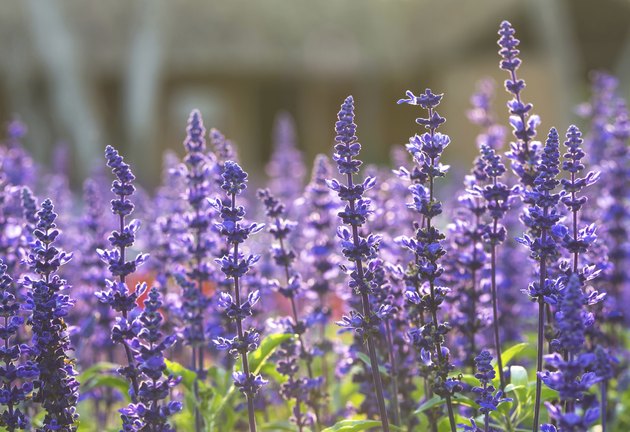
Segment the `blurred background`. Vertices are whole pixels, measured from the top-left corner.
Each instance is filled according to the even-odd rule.
[[[317,152],[331,153],[334,123],[340,102],[350,93],[355,96],[359,137],[368,162],[388,163],[391,144],[403,144],[417,129],[414,119],[419,113],[411,107],[395,105],[407,88],[419,93],[426,87],[446,93],[441,112],[448,119],[444,131],[454,139],[445,156],[463,172],[475,153],[476,127],[467,122],[466,111],[477,80],[492,76],[498,81],[496,111],[505,119],[507,95],[501,87],[506,75],[498,69],[497,30],[501,19],[511,20],[521,41],[523,64],[520,74],[528,83],[524,96],[542,118],[541,132],[553,125],[561,130],[577,120],[573,107],[588,96],[588,71],[601,68],[626,78],[630,71],[630,0],[269,0],[7,0],[0,3],[0,122],[5,125],[16,116],[29,126],[25,144],[41,164],[52,160],[55,146],[65,145],[71,158],[71,175],[74,186],[102,160],[102,150],[107,143],[118,147],[133,165],[141,183],[150,187],[159,183],[161,154],[168,147],[181,154],[187,115],[194,108],[200,108],[207,128],[216,127],[237,144],[245,169],[260,175],[271,151],[273,120],[282,109],[295,116],[299,146],[310,161]]]

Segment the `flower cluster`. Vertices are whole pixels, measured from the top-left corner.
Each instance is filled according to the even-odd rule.
[[[187,153],[182,164],[179,168],[180,176],[185,179],[185,199],[188,205],[183,217],[185,230],[179,238],[190,264],[176,273],[176,279],[182,289],[182,301],[180,313],[184,325],[182,331],[185,343],[191,346],[191,367],[200,377],[204,376],[204,351],[207,344],[205,316],[211,301],[204,293],[204,286],[215,281],[214,272],[209,257],[214,254],[217,247],[215,237],[211,229],[214,210],[207,198],[216,187],[213,177],[213,170],[216,164],[214,156],[206,151],[205,136],[206,132],[200,112],[194,109],[189,116],[184,144]]]
[[[10,431],[26,429],[30,427],[29,419],[22,405],[31,395],[33,388],[32,380],[38,376],[39,372],[37,365],[30,358],[32,354],[29,345],[17,343],[18,330],[24,325],[24,319],[21,315],[21,308],[13,292],[15,291],[13,279],[6,272],[8,267],[0,260],[0,316],[4,321],[0,323],[0,338],[4,342],[0,346],[0,357],[3,363],[0,370],[4,380],[0,389],[0,402],[6,407],[0,414],[0,425]]]
[[[487,182],[488,178],[484,170],[484,160],[478,157],[475,161],[474,167],[471,174],[466,176],[464,182],[467,190],[456,198],[459,205],[454,214],[455,221],[449,225],[448,237],[451,243],[445,259],[445,282],[454,290],[459,314],[452,318],[453,327],[464,336],[461,347],[466,359],[465,363],[474,368],[474,358],[480,333],[485,324],[481,288],[483,279],[487,270],[488,257],[482,242],[486,224],[484,217],[487,211],[486,203],[474,194],[474,188],[480,188]]]
[[[395,146],[390,153],[395,172],[383,165],[363,165],[352,96],[344,100],[336,118],[333,159],[318,154],[309,184],[303,185],[305,169],[291,118],[279,116],[266,183],[257,184],[259,202],[249,204],[248,175],[238,163],[234,145],[214,128],[207,136],[200,111],[193,109],[187,121],[183,160],[173,152],[164,156],[161,185],[151,195],[138,188],[131,168],[113,147],[106,147],[106,160],[113,173],[111,215],[104,197],[111,181],[97,172],[85,184],[81,203],[75,200],[64,172],[69,154],[62,148],[54,150],[53,173],[43,173],[20,144],[26,128],[12,121],[0,152],[0,429],[41,431],[112,430],[131,431],[278,430],[313,431],[358,429],[486,432],[503,431],[583,432],[594,428],[610,432],[630,430],[630,419],[623,415],[628,399],[628,330],[624,308],[630,298],[627,264],[630,251],[630,115],[614,78],[596,73],[591,103],[578,108],[592,126],[569,126],[562,147],[557,129],[551,128],[544,146],[535,140],[539,121],[523,98],[525,83],[517,74],[521,61],[513,27],[506,21],[499,26],[501,67],[507,74],[509,121],[513,135],[507,154],[503,151],[506,130],[493,111],[494,85],[484,80],[476,90],[468,117],[481,131],[469,144],[480,151],[462,185],[440,185],[450,168],[443,163],[452,139],[444,132],[440,95],[428,89],[418,96],[410,91],[398,102],[420,108],[419,130],[405,146]],[[247,220],[266,220],[267,236],[253,236],[265,227]],[[140,219],[151,221],[140,231]]]
[[[563,225],[557,225],[553,233],[560,238],[562,245],[573,257],[572,272],[578,273],[579,255],[587,252],[589,247],[597,238],[595,233],[596,227],[594,223],[578,230],[578,214],[587,200],[587,196],[577,196],[584,188],[593,185],[599,177],[599,173],[591,171],[583,177],[577,177],[585,168],[581,161],[585,154],[581,147],[582,141],[580,130],[572,124],[566,134],[567,140],[564,144],[567,148],[562,165],[562,169],[569,177],[561,179],[562,190],[560,200],[571,213],[571,231]]]
[[[135,188],[132,183],[135,178],[129,166],[112,146],[107,146],[105,154],[107,163],[116,177],[112,184],[112,191],[116,197],[111,202],[112,213],[118,217],[118,229],[113,231],[108,239],[112,249],[102,250],[97,250],[102,260],[106,263],[113,278],[106,280],[106,288],[96,293],[98,299],[120,314],[115,319],[115,323],[111,330],[111,338],[114,343],[122,345],[125,351],[127,362],[127,366],[121,366],[117,371],[130,382],[129,393],[133,404],[138,402],[139,384],[138,377],[140,373],[131,348],[131,342],[136,335],[132,315],[137,314],[137,302],[139,297],[143,295],[147,288],[146,283],[138,283],[132,292],[127,285],[126,278],[148,259],[148,255],[140,253],[133,260],[127,260],[126,251],[133,246],[140,223],[137,219],[127,223],[126,218],[134,211],[134,204],[127,198],[135,192]],[[124,408],[120,413],[123,420],[123,428],[133,429],[135,420]]]
[[[40,403],[46,411],[42,428],[36,429],[43,431],[54,430],[75,431],[78,417],[76,410],[79,383],[75,379],[74,361],[67,355],[71,348],[65,318],[74,302],[65,292],[69,286],[57,273],[60,267],[68,262],[73,255],[56,248],[54,244],[60,233],[55,224],[56,215],[51,200],[45,200],[37,214],[38,219],[33,235],[35,239],[28,257],[29,268],[39,277],[24,276],[22,283],[29,288],[27,306],[31,312],[29,323],[32,327],[32,346],[33,358],[39,374],[34,381],[34,401]]]
[[[416,97],[412,92],[407,91],[408,98],[397,102],[420,106],[427,111],[427,118],[420,117],[415,121],[429,131],[412,137],[407,147],[425,181],[409,186],[414,202],[407,205],[422,217],[422,224],[416,224],[415,236],[402,238],[402,244],[414,254],[413,273],[417,279],[413,284],[414,289],[408,290],[405,294],[408,301],[422,307],[430,315],[430,320],[419,327],[411,330],[409,335],[412,342],[418,350],[420,362],[425,365],[425,374],[433,392],[446,400],[451,430],[455,431],[455,422],[451,397],[459,388],[459,381],[448,378],[449,373],[455,368],[451,362],[449,350],[444,346],[447,334],[451,327],[447,322],[440,322],[438,313],[449,291],[446,287],[437,284],[444,271],[440,261],[446,252],[442,244],[445,236],[434,224],[433,219],[442,213],[442,203],[434,197],[434,179],[445,176],[448,167],[439,162],[443,152],[450,142],[450,137],[436,131],[446,120],[438,114],[436,108],[442,100],[442,94],[434,94],[429,88],[422,94]]]
[[[517,70],[521,63],[518,47],[520,41],[514,37],[515,31],[509,21],[503,21],[500,26],[498,44],[500,48],[499,53],[501,57],[500,68],[510,73],[509,77],[505,82],[505,88],[514,97],[507,103],[510,115],[509,121],[516,141],[511,143],[511,150],[506,154],[512,161],[512,167],[523,185],[527,187],[533,187],[536,177],[537,155],[539,143],[533,140],[536,135],[536,128],[540,122],[539,116],[531,114],[532,104],[523,102],[521,94],[525,87],[525,81],[517,77]]]
[[[556,314],[557,326],[559,333],[558,344],[565,356],[556,353],[546,356],[546,362],[549,367],[553,368],[554,372],[545,371],[539,373],[540,379],[549,387],[558,392],[561,404],[555,405],[549,402],[546,403],[550,416],[556,423],[561,431],[586,430],[599,416],[599,409],[595,400],[591,398],[585,398],[585,393],[592,386],[602,379],[594,372],[584,372],[595,360],[595,354],[583,352],[585,339],[585,330],[587,326],[592,325],[592,316],[584,312],[583,307],[585,303],[579,276],[572,274],[562,292],[559,309]],[[575,411],[576,404],[582,405],[582,415]]]
[[[358,174],[362,162],[356,158],[359,154],[361,146],[356,135],[356,125],[354,121],[354,98],[348,95],[341,106],[335,126],[336,137],[333,157],[339,172],[346,179],[344,184],[335,179],[328,181],[328,186],[337,193],[340,200],[346,203],[344,208],[338,215],[345,226],[338,227],[337,235],[341,240],[342,253],[352,264],[352,268],[346,270],[350,276],[349,286],[355,294],[359,296],[363,311],[352,310],[349,316],[344,316],[338,324],[345,328],[354,330],[364,340],[368,347],[372,377],[384,432],[389,432],[389,421],[384,401],[382,381],[379,370],[374,338],[378,336],[380,323],[387,318],[391,307],[384,305],[377,310],[373,310],[369,299],[373,274],[366,264],[376,257],[381,237],[371,234],[364,236],[359,231],[364,226],[371,211],[371,202],[363,194],[375,186],[375,179],[369,176],[361,183],[355,185],[353,176]]]
[[[302,154],[296,147],[296,136],[295,125],[293,119],[289,113],[283,112],[277,116],[274,126],[274,134],[273,151],[269,162],[266,167],[266,171],[269,177],[269,189],[284,202],[291,203],[298,198],[302,190],[306,173],[306,168],[302,158]]]
[[[175,430],[168,422],[168,418],[182,409],[182,403],[177,401],[163,402],[169,397],[170,389],[180,381],[169,375],[165,377],[166,366],[163,352],[176,342],[176,335],[164,336],[161,330],[163,319],[161,311],[162,303],[161,296],[157,288],[152,287],[144,303],[144,309],[134,321],[133,327],[136,334],[130,345],[135,357],[138,367],[140,381],[137,397],[137,403],[132,403],[121,410],[128,431],[141,431],[174,432]]]
[[[321,381],[298,376],[299,366],[300,349],[297,345],[295,340],[291,339],[283,343],[278,353],[277,371],[288,379],[281,385],[280,394],[285,400],[295,400],[292,412],[291,420],[297,427],[299,431],[308,430],[304,428],[314,427],[316,420],[315,416],[307,411],[303,412],[303,406],[309,402],[308,396],[312,391],[316,390]]]
[[[234,296],[227,293],[221,293],[220,309],[231,312],[231,318],[235,321],[237,329],[237,335],[231,339],[219,337],[213,341],[219,349],[227,350],[236,357],[240,356],[242,360],[242,370],[233,374],[235,386],[247,397],[250,426],[250,430],[255,430],[255,423],[253,398],[266,382],[261,375],[249,370],[248,354],[257,348],[260,338],[259,333],[255,329],[243,330],[243,320],[252,315],[252,308],[259,299],[258,290],[249,293],[245,302],[241,302],[241,280],[254,264],[258,261],[259,257],[251,254],[246,255],[238,249],[251,235],[259,232],[263,229],[264,225],[254,223],[246,225],[243,221],[245,213],[244,207],[236,205],[236,198],[246,189],[247,175],[237,163],[232,161],[226,161],[224,165],[221,188],[226,193],[226,198],[214,200],[214,206],[218,211],[223,222],[216,227],[226,241],[229,249],[225,255],[216,261],[227,279],[232,279]]]
[[[531,283],[525,292],[534,300],[543,300],[550,304],[555,304],[557,300],[557,295],[552,282],[547,276],[546,269],[547,263],[558,256],[558,247],[557,243],[552,235],[552,231],[561,217],[557,207],[560,197],[559,193],[554,192],[559,183],[557,176],[559,172],[559,138],[557,132],[553,127],[550,131],[544,147],[538,167],[539,173],[536,178],[534,188],[530,191],[524,191],[524,200],[529,206],[523,216],[523,222],[530,231],[517,240],[529,248],[531,258],[539,262],[540,281]]]
[[[511,402],[512,398],[504,398],[501,390],[496,390],[492,383],[496,375],[493,365],[491,364],[492,356],[487,350],[483,350],[475,359],[476,370],[475,377],[479,380],[480,386],[473,387],[472,392],[478,397],[474,400],[479,406],[479,410],[484,416],[485,431],[489,431],[490,417],[490,413],[497,410],[499,404],[506,402]],[[481,429],[477,427],[474,419],[470,419],[470,426],[461,424],[466,432],[474,432]]]

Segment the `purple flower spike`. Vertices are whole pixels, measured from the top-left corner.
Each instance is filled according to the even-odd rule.
[[[253,373],[249,368],[248,354],[256,349],[259,338],[258,333],[255,329],[244,330],[243,325],[244,318],[252,314],[251,308],[258,299],[258,293],[254,291],[250,292],[245,302],[241,302],[241,286],[243,277],[257,261],[259,257],[251,254],[245,255],[239,250],[239,246],[247,240],[249,236],[262,230],[263,226],[255,223],[247,225],[243,221],[245,214],[244,207],[236,205],[236,199],[246,188],[247,174],[235,161],[226,161],[223,168],[221,189],[225,192],[226,198],[214,200],[215,207],[218,211],[223,222],[215,226],[227,243],[227,249],[223,256],[215,261],[221,266],[221,271],[225,274],[225,278],[233,282],[234,296],[224,293],[219,294],[219,305],[227,309],[236,325],[237,333],[236,337],[230,340],[222,337],[217,338],[213,341],[216,348],[226,350],[241,357],[242,365],[242,371],[235,372],[233,376],[235,385],[245,396],[247,401],[250,431],[256,431],[256,426],[254,399],[259,390],[266,382],[261,375]]]
[[[360,228],[366,224],[368,215],[372,213],[370,200],[363,195],[376,184],[372,177],[366,178],[363,183],[355,184],[353,176],[358,174],[362,162],[356,158],[359,154],[361,146],[356,135],[356,125],[354,121],[354,101],[352,96],[348,96],[341,106],[335,128],[336,135],[333,159],[337,164],[338,171],[344,178],[345,184],[333,179],[327,182],[330,189],[336,192],[340,200],[346,202],[344,209],[338,215],[347,227],[339,227],[337,234],[341,241],[343,255],[352,263],[352,268],[347,271],[350,275],[349,287],[360,299],[362,306],[362,312],[352,311],[351,316],[344,316],[341,322],[358,322],[354,317],[361,317],[360,328],[356,331],[364,335],[363,340],[368,346],[374,389],[383,430],[389,432],[389,421],[383,394],[383,388],[375,345],[375,337],[378,336],[374,331],[383,321],[372,307],[370,282],[373,278],[373,272],[369,265],[370,260],[375,259],[380,241],[380,236],[360,234]]]
[[[0,393],[2,397],[2,404],[5,408],[0,413],[0,425],[11,431],[30,428],[30,420],[23,406],[24,402],[31,397],[33,389],[33,380],[39,376],[39,369],[36,363],[30,359],[34,352],[28,345],[18,343],[17,339],[19,330],[24,324],[24,319],[21,315],[22,310],[14,294],[15,288],[13,279],[6,273],[7,267],[0,259],[0,314],[4,319],[0,324],[0,341],[0,359],[3,363],[0,368],[3,378]]]
[[[538,116],[530,114],[532,104],[522,102],[521,92],[525,87],[525,81],[517,77],[516,72],[521,63],[518,50],[519,40],[514,37],[515,31],[508,21],[503,21],[500,26],[498,43],[500,47],[499,53],[501,57],[500,68],[509,72],[509,77],[505,82],[505,89],[514,96],[508,103],[511,124],[516,141],[511,143],[511,150],[506,156],[512,160],[512,169],[519,177],[522,184],[527,187],[532,187],[536,174],[538,143],[533,141],[536,135],[536,128],[539,123]]]
[[[29,288],[27,306],[32,314],[28,322],[32,327],[32,349],[39,374],[34,383],[35,394],[32,398],[46,410],[43,430],[58,430],[75,431],[78,417],[76,410],[79,383],[75,379],[74,361],[66,354],[72,349],[64,318],[74,303],[65,292],[68,288],[66,281],[60,278],[57,273],[60,267],[69,261],[72,256],[55,247],[54,243],[60,233],[55,224],[56,216],[51,200],[45,200],[37,214],[38,219],[33,235],[35,239],[28,257],[28,265],[38,278],[32,279],[28,276],[24,277],[23,284]]]

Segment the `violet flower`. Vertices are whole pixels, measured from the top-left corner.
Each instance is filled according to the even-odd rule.
[[[24,149],[22,142],[28,130],[25,124],[15,119],[8,123],[7,128],[6,148],[0,147],[0,170],[5,176],[9,184],[16,186],[22,186],[33,187],[36,180],[36,167],[32,158],[28,152]]]
[[[579,276],[574,273],[569,278],[561,294],[559,310],[556,314],[557,326],[559,332],[558,343],[564,353],[564,357],[558,353],[546,356],[546,362],[555,372],[544,371],[538,373],[540,379],[549,387],[558,392],[561,403],[557,406],[550,403],[546,403],[550,416],[556,423],[561,431],[571,431],[584,430],[599,417],[599,408],[584,397],[584,393],[593,385],[603,379],[594,372],[585,372],[586,368],[590,366],[595,360],[595,354],[583,352],[585,340],[585,328],[592,324],[593,317],[584,311],[583,307],[586,302],[583,294]],[[581,404],[583,414],[579,415],[575,410],[577,404]]]
[[[604,72],[596,72],[592,73],[591,80],[592,96],[590,102],[582,105],[578,107],[578,114],[590,120],[590,129],[585,138],[585,147],[589,156],[589,161],[591,166],[599,166],[606,162],[610,140],[614,138],[609,124],[614,121],[615,112],[620,102],[620,99],[617,93],[618,83],[618,79]]]
[[[216,158],[216,163],[213,170],[213,176],[217,185],[220,187],[223,182],[222,176],[225,162],[228,161],[232,161],[239,162],[238,155],[235,147],[232,142],[225,137],[218,129],[212,128],[209,133],[212,152]]]
[[[74,303],[65,292],[68,288],[66,281],[60,278],[58,274],[59,268],[68,262],[73,256],[57,248],[54,244],[60,233],[55,223],[57,217],[51,201],[46,199],[37,213],[38,222],[33,232],[34,241],[27,259],[30,269],[37,277],[24,276],[22,283],[29,289],[27,306],[31,313],[28,322],[32,327],[32,351],[39,374],[34,383],[35,393],[32,399],[41,405],[46,412],[43,421],[43,427],[36,430],[43,432],[51,430],[76,431],[78,391],[79,384],[75,378],[74,360],[67,355],[71,348],[68,332],[68,327],[64,319]]]
[[[491,273],[490,277],[492,306],[494,343],[496,352],[501,389],[505,388],[506,383],[503,370],[499,329],[499,314],[497,284],[497,248],[506,241],[507,230],[500,222],[510,209],[513,200],[520,190],[516,187],[510,188],[499,179],[506,173],[506,169],[494,149],[482,143],[481,150],[481,156],[485,163],[484,170],[489,179],[491,179],[490,183],[482,188],[477,187],[476,192],[485,200],[488,212],[492,222],[486,225],[483,238],[490,248]]]
[[[190,264],[184,271],[186,276],[180,275],[176,278],[182,289],[182,316],[184,323],[183,335],[185,343],[192,347],[191,368],[202,380],[205,374],[205,348],[207,341],[205,333],[206,327],[204,317],[208,315],[207,310],[211,300],[204,294],[204,284],[214,280],[213,270],[209,263],[210,255],[216,250],[216,241],[211,228],[211,219],[214,212],[208,198],[214,186],[212,171],[215,164],[213,157],[206,154],[205,129],[200,112],[194,109],[189,116],[184,144],[187,153],[184,159],[184,164],[180,167],[181,175],[185,178],[186,186],[184,196],[189,206],[183,217],[188,232],[182,236],[182,242],[189,256]],[[201,429],[202,421],[200,413],[195,409],[196,429]]]
[[[485,161],[478,156],[471,174],[466,176],[464,181],[467,191],[457,197],[458,206],[454,213],[454,222],[448,226],[450,243],[449,251],[445,258],[445,279],[454,292],[453,304],[457,306],[457,311],[452,318],[452,324],[463,336],[461,343],[461,348],[464,353],[464,362],[474,370],[474,357],[477,350],[477,341],[480,331],[484,328],[482,296],[482,281],[485,276],[488,258],[482,240],[486,225],[484,216],[487,212],[486,204],[480,196],[472,194],[471,190],[476,187],[481,188],[489,180],[484,170]]]
[[[223,222],[216,225],[221,235],[225,237],[229,250],[221,258],[215,260],[220,266],[226,278],[233,281],[234,296],[224,292],[220,293],[218,305],[236,323],[237,335],[231,339],[219,337],[213,341],[218,349],[227,350],[235,357],[241,357],[242,363],[242,370],[233,373],[234,384],[247,399],[250,432],[254,432],[256,428],[254,397],[267,382],[260,374],[253,373],[250,369],[247,355],[258,347],[261,337],[255,329],[243,330],[243,320],[252,315],[252,309],[259,299],[259,291],[251,291],[243,302],[240,281],[258,260],[259,256],[244,253],[238,249],[250,235],[260,232],[264,226],[256,223],[248,224],[243,223],[245,212],[244,207],[236,205],[236,197],[246,189],[247,175],[237,163],[232,161],[226,161],[222,175],[223,181],[221,187],[226,194],[226,198],[214,200],[214,206],[219,212]]]
[[[287,112],[282,112],[277,115],[274,125],[273,136],[273,150],[269,162],[265,168],[265,170],[270,180],[268,186],[271,191],[283,202],[291,204],[298,198],[303,188],[306,171],[301,151],[297,148],[295,124],[291,115]]]
[[[132,325],[136,332],[136,337],[132,340],[130,345],[135,355],[140,379],[137,397],[138,402],[121,409],[126,425],[134,425],[131,427],[127,426],[126,431],[176,432],[174,428],[168,423],[168,418],[182,409],[182,404],[177,401],[166,402],[172,387],[180,381],[172,376],[165,376],[166,365],[163,352],[176,342],[176,335],[164,336],[162,332],[163,317],[160,311],[162,304],[162,299],[157,287],[152,287],[144,303],[144,308]]]
[[[141,224],[137,219],[127,223],[127,217],[134,211],[134,204],[127,198],[134,194],[135,188],[132,183],[135,178],[129,166],[112,146],[107,146],[105,153],[108,165],[116,177],[112,184],[112,191],[116,197],[111,203],[112,213],[118,217],[118,229],[113,231],[108,239],[112,249],[96,251],[107,266],[113,278],[106,280],[106,289],[96,293],[97,298],[122,315],[117,317],[111,332],[113,342],[122,345],[125,351],[127,362],[127,366],[121,366],[117,371],[131,383],[129,393],[132,403],[137,403],[139,388],[138,378],[139,372],[130,344],[135,335],[131,313],[137,313],[136,306],[137,299],[146,291],[146,284],[137,284],[134,291],[130,291],[125,279],[148,259],[148,255],[140,253],[133,259],[127,261],[126,250],[134,245],[135,235]],[[133,420],[122,412],[123,428],[133,428]]]
[[[423,217],[423,225],[417,224],[415,236],[411,238],[403,238],[402,245],[415,254],[414,274],[417,279],[416,289],[405,292],[407,300],[422,307],[430,314],[430,321],[410,331],[409,335],[420,354],[420,359],[429,369],[431,376],[431,387],[433,392],[446,400],[451,431],[455,432],[456,426],[451,397],[460,388],[458,380],[448,378],[448,374],[453,370],[448,349],[444,346],[445,338],[451,327],[448,323],[439,321],[438,312],[450,289],[438,284],[444,270],[440,262],[445,253],[442,243],[445,237],[434,224],[433,219],[442,213],[442,204],[434,197],[434,179],[445,176],[448,167],[439,162],[443,151],[450,142],[450,138],[436,130],[446,121],[435,109],[442,99],[442,94],[435,94],[428,88],[424,93],[418,96],[407,90],[407,98],[397,102],[418,105],[428,112],[426,118],[419,118],[415,121],[429,131],[412,137],[407,147],[418,166],[424,180],[409,187],[414,201],[408,205]],[[429,289],[419,289],[424,286]]]
[[[563,246],[572,256],[572,273],[578,273],[578,264],[579,254],[587,253],[589,246],[597,239],[595,223],[578,230],[578,215],[582,207],[587,201],[587,196],[577,196],[584,188],[592,185],[599,179],[599,173],[591,171],[583,177],[578,177],[585,168],[581,161],[585,154],[581,147],[582,143],[581,133],[576,126],[571,125],[566,134],[567,140],[564,144],[567,148],[567,153],[563,154],[565,159],[562,165],[562,170],[567,173],[568,177],[561,180],[563,190],[561,194],[561,201],[571,213],[571,229],[559,224],[555,228],[554,235],[560,238]]]
[[[487,350],[483,350],[475,359],[476,369],[475,377],[479,380],[480,386],[472,387],[472,392],[477,395],[475,402],[480,406],[479,410],[484,416],[484,429],[478,428],[473,419],[470,419],[471,427],[464,427],[465,432],[477,429],[481,431],[488,432],[492,430],[490,427],[490,413],[497,410],[501,403],[513,401],[511,398],[504,398],[502,390],[496,390],[492,383],[496,375],[493,365],[491,363],[492,357]]]
[[[622,306],[630,300],[630,278],[627,271],[630,255],[630,231],[626,222],[630,216],[630,202],[627,191],[630,180],[630,150],[627,145],[630,140],[630,115],[626,106],[620,106],[613,124],[609,128],[611,135],[606,153],[606,161],[600,167],[602,180],[600,183],[602,187],[595,197],[602,212],[596,216],[602,223],[599,228],[608,248],[608,258],[612,267],[603,282],[605,290],[612,299],[605,305],[609,308],[607,320],[617,323],[630,321],[630,316]]]
[[[308,375],[307,386],[310,390],[317,390],[318,385],[321,384],[321,379],[316,379],[313,370],[313,352],[306,346],[304,334],[307,328],[305,320],[299,318],[299,310],[297,302],[304,289],[304,285],[301,275],[295,268],[294,263],[297,255],[290,247],[288,243],[289,238],[297,223],[286,219],[286,207],[272,195],[269,189],[260,189],[257,193],[258,197],[263,203],[266,215],[270,221],[268,230],[276,242],[271,246],[271,254],[276,265],[281,268],[285,281],[272,280],[271,284],[275,286],[280,294],[289,300],[291,306],[292,318],[288,324],[288,331],[296,335],[298,340],[300,358],[304,360]],[[319,412],[320,396],[318,392],[312,391],[309,401],[314,410],[315,417],[319,426]],[[296,402],[297,418],[301,418],[300,409],[300,400]]]
[[[17,274],[21,269],[20,259],[24,254],[28,233],[24,232],[27,228],[22,220],[21,214],[18,216],[14,215],[11,206],[16,199],[18,194],[21,190],[9,185],[5,177],[0,171],[0,254],[3,258],[4,265],[7,266],[6,274]],[[14,290],[12,293],[17,295],[19,287],[13,284],[9,287]]]
[[[518,176],[522,184],[527,187],[533,187],[536,178],[537,156],[539,143],[533,140],[536,135],[536,128],[540,122],[539,116],[531,114],[532,104],[523,102],[521,93],[525,87],[525,81],[517,77],[517,70],[521,63],[518,47],[520,41],[514,37],[515,32],[511,24],[507,21],[503,21],[500,26],[498,44],[500,48],[499,53],[501,57],[500,67],[511,75],[505,82],[505,89],[514,96],[507,104],[510,115],[509,119],[516,141],[511,143],[511,149],[506,156],[512,160],[512,169]]]
[[[551,233],[560,219],[557,207],[560,197],[559,193],[554,193],[554,189],[558,186],[559,182],[556,178],[559,172],[559,150],[558,133],[553,127],[549,133],[538,167],[539,172],[534,182],[533,190],[524,192],[524,200],[529,206],[522,219],[525,225],[530,229],[530,233],[516,240],[530,248],[530,257],[539,263],[539,280],[530,284],[524,292],[528,294],[529,298],[538,304],[537,372],[542,372],[543,348],[544,339],[543,330],[545,319],[545,304],[554,305],[557,301],[557,291],[553,282],[548,276],[547,267],[548,261],[558,255],[558,246]],[[536,397],[533,430],[537,430],[538,426],[542,383],[538,374],[536,385]]]
[[[299,367],[300,349],[297,345],[295,340],[291,339],[282,344],[278,352],[277,371],[288,379],[281,384],[280,391],[280,395],[286,400],[295,400],[290,420],[295,424],[299,432],[305,431],[306,429],[315,425],[316,420],[315,416],[307,411],[303,412],[301,406],[309,403],[309,395],[319,386],[319,381],[304,377],[298,377]]]
[[[21,307],[15,296],[15,282],[6,272],[8,267],[0,259],[0,316],[2,320],[0,324],[0,338],[3,342],[0,346],[0,359],[3,363],[0,367],[0,374],[3,378],[0,388],[0,403],[4,408],[0,413],[0,425],[10,432],[17,430],[25,430],[30,428],[30,420],[26,411],[23,406],[24,402],[31,397],[33,389],[33,380],[37,378],[39,373],[38,367],[30,358],[34,354],[28,345],[19,343],[18,336],[18,331],[24,324],[24,319],[21,315]]]
[[[362,162],[356,158],[360,152],[361,146],[357,140],[354,119],[354,99],[349,95],[341,106],[335,126],[336,136],[335,152],[333,156],[340,174],[344,177],[345,184],[334,179],[329,181],[328,186],[337,193],[340,199],[346,202],[345,208],[338,214],[345,226],[338,227],[337,235],[341,240],[342,253],[353,265],[346,271],[350,276],[349,288],[361,298],[362,312],[352,310],[349,316],[345,315],[338,324],[343,327],[354,330],[357,334],[367,344],[375,394],[378,404],[383,430],[389,432],[389,422],[383,394],[383,388],[374,339],[380,332],[379,328],[383,318],[387,317],[390,308],[385,306],[376,310],[372,310],[369,297],[371,291],[370,282],[373,277],[367,265],[375,257],[381,237],[371,234],[364,236],[359,233],[372,210],[370,200],[364,197],[365,191],[371,189],[375,183],[375,178],[367,177],[361,184],[355,184],[352,176],[357,175]]]

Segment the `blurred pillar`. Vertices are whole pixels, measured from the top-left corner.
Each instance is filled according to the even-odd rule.
[[[330,159],[333,153],[334,133],[334,126],[339,108],[346,96],[350,94],[349,87],[344,86],[344,92],[340,98],[332,90],[329,82],[312,79],[304,82],[298,91],[297,110],[296,121],[301,130],[301,146],[304,150],[305,160],[309,165],[317,153],[325,153]]]
[[[158,105],[162,87],[163,67],[163,19],[164,2],[160,0],[140,0],[132,3],[134,17],[133,24],[135,29],[129,48],[123,87],[123,117],[122,122],[125,126],[125,133],[129,147],[130,160],[135,161],[135,171],[139,178],[152,184],[156,183],[159,178],[160,172],[154,168],[160,165],[161,155],[160,147],[156,141],[159,134],[160,125],[157,119]]]
[[[571,2],[564,0],[537,0],[531,3],[530,11],[535,32],[541,39],[538,43],[547,50],[551,63],[555,90],[553,96],[556,111],[562,121],[562,125],[556,125],[561,136],[571,122],[575,122],[574,109],[580,101],[581,95],[579,85],[583,68],[582,63],[576,44],[576,36],[571,29],[571,17],[568,9]]]
[[[74,174],[82,178],[86,175],[86,170],[97,155],[99,155],[103,147],[101,126],[98,121],[94,106],[80,62],[80,54],[75,43],[75,38],[68,26],[61,10],[63,2],[52,0],[27,0],[24,2],[30,21],[30,28],[46,74],[52,99],[50,114],[62,127],[64,131],[70,135],[69,140],[74,151]]]
[[[45,105],[38,100],[37,89],[33,84],[35,80],[33,69],[28,67],[26,54],[30,47],[29,43],[18,34],[11,34],[8,38],[11,48],[3,53],[3,82],[11,111],[11,117],[3,120],[9,121],[15,117],[26,124],[28,132],[23,142],[37,161],[45,160],[45,144],[53,144],[45,119]],[[5,131],[1,130],[0,136],[4,136]]]

